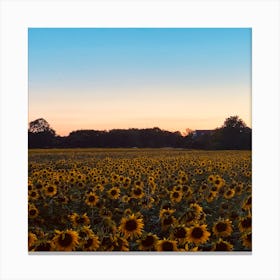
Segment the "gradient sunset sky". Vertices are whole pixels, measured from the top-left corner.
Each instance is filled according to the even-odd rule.
[[[28,35],[29,115],[29,122],[38,118],[45,118],[56,132],[62,136],[79,129],[109,130],[115,128],[147,128],[158,127],[166,130],[184,132],[185,128],[198,129],[213,129],[222,125],[227,116],[237,115],[244,120],[247,125],[251,127],[251,28],[103,28],[29,28]]]

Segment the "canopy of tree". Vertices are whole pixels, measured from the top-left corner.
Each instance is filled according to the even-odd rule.
[[[107,131],[91,130],[79,130],[71,132],[68,137],[63,137],[56,135],[55,131],[51,128],[47,121],[41,118],[30,122],[28,133],[28,144],[29,148],[81,148],[86,147],[115,148],[121,147],[156,148],[168,147],[196,149],[251,149],[251,138],[252,130],[237,116],[233,116],[226,119],[222,127],[213,130],[208,133],[197,136],[194,132],[184,136],[179,132],[171,132],[157,128],[138,129],[134,128],[128,129],[115,129]]]

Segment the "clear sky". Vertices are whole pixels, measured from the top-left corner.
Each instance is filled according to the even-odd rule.
[[[45,118],[59,135],[68,135],[72,130],[85,129],[108,130],[115,128],[148,128],[157,127],[171,131],[183,131],[187,128],[196,129],[213,129],[222,125],[227,116],[237,115],[244,120],[247,125],[251,127],[251,28],[30,28],[28,33],[29,110],[29,122],[38,118]]]

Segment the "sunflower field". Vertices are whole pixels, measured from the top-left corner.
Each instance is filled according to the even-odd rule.
[[[175,251],[181,252],[210,251],[252,251],[252,206],[251,151],[197,151],[178,149],[132,149],[69,149],[29,150],[28,177],[28,252],[39,251]]]

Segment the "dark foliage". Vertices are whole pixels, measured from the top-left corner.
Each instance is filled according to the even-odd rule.
[[[183,137],[180,132],[169,132],[156,127],[147,129],[138,129],[134,128],[128,129],[114,129],[109,131],[89,130],[79,130],[71,132],[67,137],[57,136],[55,132],[44,119],[39,119],[30,123],[28,134],[29,148],[74,148],[78,147],[83,148],[95,147],[106,148],[130,148],[134,147],[143,148],[158,148],[167,147],[197,149],[251,149],[251,137],[252,131],[237,115],[226,119],[222,127],[212,130],[203,131],[204,133],[197,133],[193,132]]]

